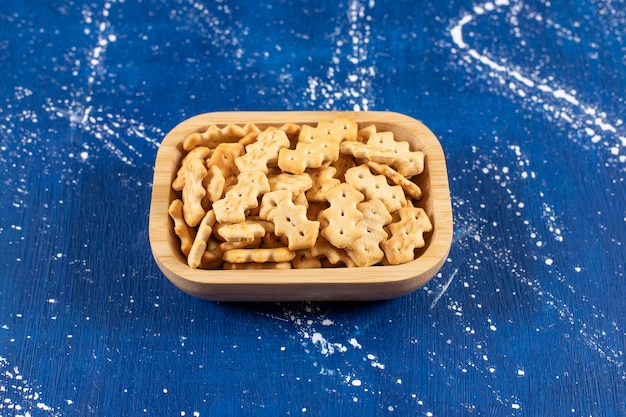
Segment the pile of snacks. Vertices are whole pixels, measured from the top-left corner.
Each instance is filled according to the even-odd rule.
[[[396,140],[392,132],[380,131],[373,124],[360,129],[356,122],[341,116],[332,122],[322,120],[315,126],[286,123],[279,127],[260,128],[254,124],[218,126],[213,125],[185,137],[181,145],[185,153],[171,187],[177,195],[168,208],[181,249],[191,268],[211,269],[352,267],[401,264],[415,260],[415,250],[425,246],[423,234],[432,231],[432,224],[424,210],[415,204],[422,196],[421,190],[412,179],[424,170],[424,154],[420,151],[411,151],[408,142]]]

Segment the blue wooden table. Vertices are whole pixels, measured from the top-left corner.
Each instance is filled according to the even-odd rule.
[[[39,1],[14,0],[0,4],[0,416],[466,416],[626,416],[626,204],[626,102],[626,8],[623,0],[565,2],[496,0],[492,2],[266,1],[143,0]],[[215,303],[198,300],[179,291],[162,275],[152,258],[147,231],[154,159],[161,140],[178,122],[198,113],[221,110],[327,110],[392,110],[420,119],[436,133],[446,153],[456,229],[450,255],[440,273],[422,289],[392,301],[365,303]]]

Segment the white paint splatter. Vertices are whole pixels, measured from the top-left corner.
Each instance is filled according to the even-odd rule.
[[[339,352],[345,352],[347,349],[343,344],[334,342],[330,342],[325,338],[318,332],[314,332],[310,338],[313,344],[317,346],[322,354],[326,356],[334,354],[336,349]]]
[[[372,80],[377,71],[376,67],[370,60],[368,49],[371,35],[370,18],[366,13],[366,6],[357,0],[350,0],[347,9],[347,20],[345,25],[336,24],[337,30],[331,37],[336,38],[333,55],[331,59],[332,65],[327,70],[325,77],[309,77],[307,91],[308,99],[313,102],[320,102],[321,108],[347,110],[345,106],[351,106],[353,111],[368,111],[373,105]],[[375,3],[370,1],[369,8],[373,8]],[[348,29],[341,31],[342,26]],[[343,79],[338,78],[343,75]]]
[[[593,323],[584,322],[583,318],[576,317],[566,303],[544,287],[538,277],[528,276],[523,266],[513,261],[511,250],[505,247],[497,249],[487,241],[481,241],[479,245],[484,246],[493,262],[502,263],[512,276],[533,290],[538,298],[544,302],[547,307],[554,309],[562,320],[574,328],[573,333],[580,335],[582,341],[602,358],[616,367],[619,371],[622,378],[626,380],[626,372],[623,368],[624,362],[624,351],[610,341],[618,339],[623,333],[616,322],[607,323],[605,327],[599,330]],[[542,218],[546,223],[546,227],[536,227],[528,221],[523,222],[530,231],[532,239],[540,239],[539,229],[546,229],[552,233],[552,238],[557,242],[563,242],[561,231],[565,227],[557,223],[555,210],[545,201],[542,205]],[[531,159],[520,146],[509,147],[509,151],[514,153],[515,162],[504,177],[507,182],[511,182],[516,175],[515,170],[524,170],[531,166]],[[491,177],[494,182],[502,179],[502,174],[496,163],[490,161],[487,156],[483,155],[484,160],[473,167],[474,175],[485,174]],[[556,277],[558,281],[565,282],[566,278],[560,271],[552,257],[547,255],[542,257],[543,263],[551,268],[551,272]],[[517,198],[511,189],[505,189],[513,204],[504,206],[511,210],[515,210],[521,214],[525,209],[516,204]],[[545,193],[541,192],[540,180],[533,177],[529,179],[536,182],[540,197],[545,199]],[[566,288],[573,296],[578,292],[570,283]],[[471,224],[484,223],[475,220],[481,216],[475,214],[471,216]],[[602,316],[606,315],[593,305],[596,314]],[[493,151],[495,155],[501,154],[501,150],[496,147]],[[470,327],[466,327],[467,333],[474,330]],[[582,270],[580,266],[574,269]],[[584,298],[580,302],[587,302]]]
[[[280,315],[267,315],[274,320],[278,320],[279,327],[283,327],[283,323],[289,323],[293,325],[295,330],[300,337],[300,343],[305,352],[311,356],[312,366],[319,369],[319,374],[328,376],[348,385],[362,387],[366,392],[369,388],[367,382],[359,374],[357,363],[368,364],[372,368],[384,371],[386,367],[374,353],[363,353],[364,345],[354,336],[353,328],[342,323],[336,324],[337,320],[326,317],[319,308],[306,303],[302,309],[292,310],[287,309]],[[337,367],[337,359],[345,361],[345,366]],[[347,329],[341,331],[338,336],[337,329]],[[332,332],[333,336],[328,336],[326,332]],[[354,327],[354,331],[361,333],[358,329]],[[330,330],[328,326],[336,326]],[[285,331],[291,331],[285,328]]]
[[[95,11],[88,7],[83,8],[83,21],[87,26],[84,32],[86,36],[94,39],[91,48],[84,52],[84,57],[77,55],[73,61],[73,75],[77,77],[83,75],[82,66],[86,67],[88,71],[83,80],[71,90],[68,97],[53,101],[49,98],[43,107],[51,119],[58,118],[66,119],[72,128],[79,129],[102,142],[102,148],[112,154],[119,160],[131,166],[136,166],[136,160],[142,159],[142,155],[129,139],[140,139],[158,148],[162,134],[161,129],[150,129],[139,121],[128,118],[122,115],[110,113],[93,104],[94,91],[102,81],[108,71],[106,65],[106,55],[108,46],[118,40],[108,16],[113,5],[117,4],[117,0],[112,0],[105,3],[100,10]],[[90,155],[87,149],[79,153],[80,160],[86,162]]]
[[[433,301],[431,302],[430,309],[432,310],[436,305],[439,300],[447,290],[458,272],[459,268],[457,267],[452,273],[437,295]]]
[[[502,8],[510,6],[512,15],[517,16],[523,3],[519,2],[511,3],[507,0],[500,0],[493,4],[489,2],[474,7],[474,13],[468,13],[458,19],[449,32],[454,45],[463,58],[461,62],[478,64],[476,69],[498,80],[498,85],[505,85],[517,92],[519,97],[541,108],[545,114],[550,114],[553,118],[562,120],[570,125],[573,132],[585,132],[591,144],[602,144],[609,150],[610,160],[625,163],[626,159],[623,149],[626,145],[626,133],[623,129],[623,122],[620,117],[610,122],[606,113],[595,106],[587,103],[577,97],[576,91],[558,86],[554,76],[539,78],[536,74],[528,75],[507,60],[490,56],[481,49],[472,47],[466,38],[465,29],[470,23],[478,22],[479,17],[488,13],[497,15],[503,12]],[[561,25],[547,20],[546,23],[563,29]],[[543,21],[539,14],[533,13],[537,22]],[[514,28],[517,17],[509,19]],[[491,4],[498,7],[485,7]],[[471,37],[470,31],[467,37]]]
[[[362,345],[358,342],[356,338],[350,338],[348,341],[350,345],[354,347],[355,348],[362,349]]]
[[[59,417],[61,414],[54,408],[42,401],[43,394],[39,391],[37,387],[32,386],[23,376],[17,366],[10,366],[7,359],[0,356],[0,399],[0,416],[9,415],[21,416],[40,415],[43,410],[48,416]]]

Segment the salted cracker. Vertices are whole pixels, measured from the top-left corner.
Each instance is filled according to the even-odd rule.
[[[184,219],[183,212],[183,202],[179,199],[175,199],[170,204],[168,208],[168,212],[174,223],[174,233],[179,237],[181,251],[185,257],[187,257],[192,247],[196,232],[194,228],[188,226]]]
[[[389,164],[393,163],[396,158],[396,153],[390,149],[372,147],[367,144],[355,141],[345,141],[340,144],[340,153],[350,155],[357,159],[362,159],[382,163]]]
[[[341,182],[340,180],[334,177],[337,171],[335,167],[331,166],[323,166],[319,168],[307,170],[308,174],[312,181],[312,185],[308,191],[306,191],[306,196],[309,202],[319,202],[326,201],[326,193]]]
[[[195,227],[205,215],[205,210],[202,203],[206,194],[206,190],[203,182],[207,172],[204,161],[195,157],[185,164],[186,170],[185,179],[185,183],[182,190],[183,214],[186,222],[190,227]]]
[[[235,163],[240,172],[253,171],[261,171],[268,175],[270,165],[275,164],[278,159],[279,151],[290,146],[290,142],[285,132],[282,130],[270,127],[258,134],[257,140],[244,148],[246,152],[235,160]]]
[[[223,269],[228,270],[263,270],[270,269],[281,270],[292,269],[292,264],[289,262],[270,262],[260,263],[251,262],[247,263],[224,263]]]
[[[228,142],[236,142],[248,133],[244,128],[235,124],[229,124],[221,128],[214,124],[213,124],[202,130],[190,133],[183,140],[183,149],[187,151],[199,146],[204,146],[212,149],[216,147],[221,143]]]
[[[299,142],[310,142],[315,140],[315,137],[322,135],[327,135],[333,137],[337,142],[341,142],[345,140],[350,141],[355,141],[357,137],[358,125],[355,121],[343,116],[341,116],[332,121],[320,120],[315,127],[308,125],[302,125],[299,137]]]
[[[250,242],[257,238],[262,238],[266,234],[268,229],[273,231],[273,225],[265,224],[270,222],[259,220],[247,220],[240,223],[232,223],[220,224],[216,229],[216,234],[227,242]]]
[[[286,122],[277,129],[284,131],[291,142],[293,142],[297,141],[298,137],[299,134],[301,130],[301,126],[298,124],[291,122]]]
[[[274,223],[274,233],[278,236],[284,236],[287,240],[289,249],[294,250],[311,248],[315,243],[319,234],[320,223],[317,221],[312,221],[307,218],[307,207],[294,204],[291,198],[283,198],[278,203],[276,207],[270,211],[267,218]]]
[[[284,189],[267,192],[262,196],[258,215],[262,219],[267,220],[271,211],[275,209],[283,199],[293,199],[293,194],[290,190]]]
[[[428,216],[422,208],[410,207],[404,207],[399,210],[400,221],[390,224],[389,228],[391,235],[389,238],[381,243],[381,247],[385,254],[386,259],[388,263],[394,265],[406,263],[415,259],[414,250],[425,246],[423,233],[432,231],[432,224]]]
[[[335,265],[342,264],[348,267],[355,267],[356,265],[347,253],[345,249],[338,248],[321,236],[316,242],[316,243],[310,250],[311,256],[316,257],[320,260],[320,266],[325,258],[331,265]]]
[[[421,173],[424,168],[424,153],[420,151],[411,151],[409,143],[405,141],[396,141],[392,132],[377,132],[368,138],[367,145],[372,147],[390,150],[394,152],[396,156],[390,166],[400,173],[404,177],[409,178]]]
[[[247,210],[258,206],[258,197],[264,193],[268,192],[270,188],[266,175],[261,171],[248,171],[239,173],[238,182],[226,191],[225,196],[221,199],[212,204],[216,215],[217,221],[221,223],[240,223],[245,221]]]
[[[373,134],[377,132],[377,128],[375,124],[370,124],[358,130],[357,135],[357,141],[365,143]]]
[[[346,248],[360,237],[362,232],[355,225],[362,219],[363,215],[357,208],[357,204],[364,200],[365,196],[349,184],[345,183],[341,183],[330,190],[327,195],[330,206],[319,214],[325,224],[319,233],[333,245],[340,249]]]
[[[212,165],[208,167],[207,174],[204,180],[204,186],[206,190],[206,194],[205,198],[212,204],[222,198],[224,190],[226,184],[226,180],[223,174],[221,169],[216,165]]]
[[[392,217],[384,203],[378,199],[371,199],[371,200],[360,203],[356,206],[363,214],[363,218],[357,223],[357,227],[363,231],[362,236],[353,243],[346,251],[355,264],[361,267],[374,265],[383,261],[385,254],[379,245],[389,237],[383,227],[392,222]]]
[[[331,164],[336,170],[334,177],[338,179],[341,183],[345,181],[345,172],[349,169],[358,165],[355,160],[351,155],[347,154],[340,154],[338,159]]]
[[[292,192],[294,196],[307,191],[313,186],[313,180],[310,175],[306,173],[298,174],[298,175],[287,173],[278,173],[280,174],[268,175],[268,180],[272,191],[281,190],[288,190]]]
[[[207,162],[207,167],[217,166],[220,170],[224,178],[228,178],[237,174],[238,170],[235,163],[235,159],[244,154],[245,150],[243,145],[238,142],[233,143],[220,143],[213,151]]]
[[[401,186],[405,193],[414,199],[417,200],[421,199],[422,195],[421,188],[416,184],[399,173],[389,166],[385,164],[381,164],[371,161],[366,164],[370,167],[375,171],[385,176],[392,182],[396,184]]]
[[[387,178],[383,175],[373,175],[368,165],[360,165],[348,170],[345,175],[346,182],[364,194],[367,199],[380,199],[384,204],[389,212],[393,212],[406,205],[406,199],[405,194],[401,186],[397,185],[392,186],[387,182]]]
[[[213,210],[209,210],[199,224],[198,230],[187,258],[188,265],[192,268],[198,268],[201,264],[205,250],[206,252],[208,240],[210,239],[215,221],[215,216]]]
[[[226,241],[220,243],[219,247],[222,252],[222,254],[228,250],[239,249],[256,249],[260,247],[263,238],[256,238],[249,241],[245,240],[235,241],[230,242]]]
[[[172,189],[177,191],[181,191],[184,186],[187,173],[187,165],[190,160],[195,159],[199,159],[204,160],[210,155],[211,151],[208,147],[199,147],[191,150],[182,160],[176,176],[172,183]]]
[[[313,256],[310,249],[296,250],[296,255],[291,262],[294,269],[300,269],[321,268],[321,262],[318,256]]]
[[[247,263],[265,263],[270,262],[275,263],[290,262],[295,256],[295,252],[285,247],[280,248],[273,248],[269,249],[265,248],[251,249],[236,249],[225,251],[223,257],[225,262],[238,264]]]
[[[212,234],[207,241],[206,248],[202,255],[201,263],[198,269],[217,269],[222,267],[223,263],[223,251],[221,247],[221,242]]]
[[[296,174],[303,174],[307,168],[320,168],[324,163],[336,161],[339,156],[339,143],[330,135],[318,135],[310,142],[298,142],[295,149],[284,148],[280,150],[278,157],[278,166],[285,172]]]

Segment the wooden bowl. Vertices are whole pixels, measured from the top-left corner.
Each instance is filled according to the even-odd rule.
[[[432,278],[442,266],[451,246],[453,230],[452,211],[444,153],[439,142],[430,130],[419,121],[401,114],[390,112],[362,112],[292,111],[288,112],[221,112],[202,114],[185,120],[168,133],[159,148],[156,159],[149,223],[149,235],[152,252],[157,264],[164,274],[176,287],[189,294],[203,299],[217,301],[292,301],[337,300],[378,300],[395,298],[416,290]],[[343,267],[337,268],[274,270],[206,270],[189,268],[181,252],[178,238],[173,231],[173,223],[168,214],[169,204],[176,196],[170,187],[184,153],[181,143],[185,136],[213,124],[224,126],[231,123],[242,125],[251,122],[263,129],[270,125],[279,126],[288,121],[315,126],[321,120],[331,121],[342,115],[357,122],[360,128],[372,124],[380,131],[392,131],[396,140],[408,141],[412,150],[422,150],[425,154],[425,169],[416,178],[416,183],[422,188],[423,196],[419,203],[429,216],[433,225],[433,231],[425,234],[426,246],[419,250],[414,261],[401,265],[352,268]]]

